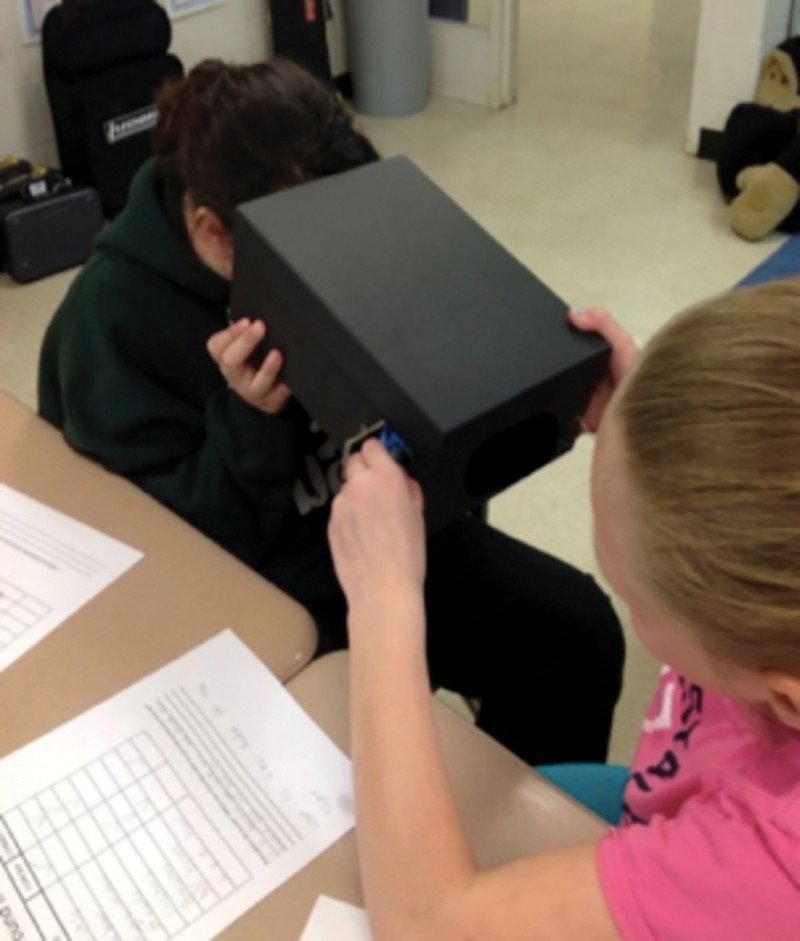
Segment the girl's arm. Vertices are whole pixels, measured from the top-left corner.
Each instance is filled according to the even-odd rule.
[[[337,569],[350,604],[353,746],[356,786],[357,830],[366,898],[377,941],[620,941],[598,882],[595,847],[588,845],[528,859],[494,871],[478,872],[459,820],[447,777],[433,713],[425,658],[424,573],[424,532],[419,491],[378,444],[370,441],[348,466],[348,482],[334,509],[330,535]]]

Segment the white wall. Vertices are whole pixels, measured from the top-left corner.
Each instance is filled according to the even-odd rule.
[[[29,157],[36,162],[57,163],[53,134],[41,71],[40,45],[23,46],[17,0],[0,0],[0,157],[13,153]],[[268,0],[227,0],[223,5],[173,22],[173,52],[182,58],[187,69],[203,58],[216,57],[238,62],[264,61],[268,53],[269,37]]]
[[[698,40],[687,149],[694,154],[698,149],[701,129],[722,130],[733,107],[738,103],[752,99],[757,84],[761,61],[764,55],[786,38],[792,0],[703,0]],[[795,32],[800,26],[799,21],[795,26]]]

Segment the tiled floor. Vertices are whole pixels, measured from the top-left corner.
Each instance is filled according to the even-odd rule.
[[[433,100],[424,114],[404,121],[365,121],[365,127],[385,154],[406,152],[536,273],[576,305],[605,304],[643,340],[680,308],[733,284],[776,247],[776,240],[754,246],[739,241],[728,229],[712,166],[686,156],[683,150],[699,0],[523,0],[522,83],[519,105],[499,114],[446,100]],[[584,440],[571,454],[498,499],[492,507],[492,520],[499,526],[586,569],[594,570],[587,488],[592,442]],[[32,406],[35,395],[35,363],[42,330],[72,276],[65,275],[22,289],[0,279],[0,384]],[[658,669],[631,639],[624,699],[617,712],[613,758],[627,761]]]

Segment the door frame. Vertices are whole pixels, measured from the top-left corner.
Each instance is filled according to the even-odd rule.
[[[490,24],[488,28],[440,19],[430,19],[431,43],[431,92],[436,95],[454,98],[498,109],[513,105],[518,95],[520,0],[493,0]]]

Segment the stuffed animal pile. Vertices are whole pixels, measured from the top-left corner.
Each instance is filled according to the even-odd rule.
[[[800,232],[800,36],[786,41],[765,58],[754,103],[737,105],[731,114],[726,127],[717,164],[719,182],[724,195],[731,200],[731,224],[736,233],[748,240],[760,240],[777,229],[792,233]]]

